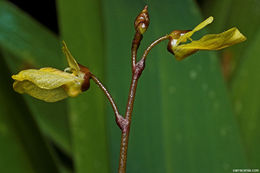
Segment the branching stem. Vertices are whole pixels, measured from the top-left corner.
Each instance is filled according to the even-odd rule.
[[[132,44],[131,52],[132,76],[131,83],[129,91],[127,104],[126,108],[125,117],[122,117],[119,113],[118,109],[112,97],[108,91],[98,79],[91,73],[91,78],[101,89],[105,94],[111,104],[114,111],[117,125],[119,126],[122,132],[121,137],[120,155],[118,173],[125,173],[126,171],[127,153],[129,137],[131,121],[136,92],[138,81],[145,67],[145,61],[147,56],[152,48],[161,42],[161,41],[169,39],[169,35],[164,35],[166,36],[161,37],[150,44],[145,51],[141,59],[137,63],[137,51],[139,47],[141,41],[143,37],[143,34],[146,30],[149,24],[149,17],[146,5],[143,10],[137,17],[135,22],[135,26],[136,32]]]
[[[121,140],[120,155],[118,172],[121,173],[125,173],[126,171],[127,152],[128,146],[129,137],[131,121],[134,103],[136,92],[138,81],[145,67],[145,61],[148,54],[153,47],[162,41],[167,39],[170,37],[167,35],[162,37],[154,41],[145,51],[141,59],[136,64],[136,58],[137,50],[141,41],[142,37],[136,33],[132,45],[132,76],[128,99],[126,110],[125,117],[124,119],[126,123],[124,127],[125,128],[122,128]],[[139,42],[136,41],[138,40]]]

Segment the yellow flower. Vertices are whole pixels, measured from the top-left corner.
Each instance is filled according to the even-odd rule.
[[[82,67],[80,68],[78,64],[69,51],[64,41],[63,44],[63,50],[66,56],[68,63],[69,67],[63,71],[53,68],[49,67],[38,69],[40,70],[34,69],[30,69],[21,71],[16,75],[11,76],[15,81],[13,85],[14,90],[19,93],[26,93],[38,99],[43,100],[47,102],[55,102],[63,99],[69,96],[74,97],[81,93],[84,90],[88,89],[89,85],[90,73],[87,68]]]
[[[179,31],[177,30],[170,33],[170,40],[168,44],[168,50],[175,55],[175,56],[177,60],[181,60],[199,50],[219,50],[233,45],[242,42],[246,40],[246,37],[235,27],[232,28],[226,31],[219,34],[208,34],[204,36],[200,39],[196,41],[191,40],[191,37],[194,33],[200,30],[209,24],[213,22],[213,17],[211,16],[204,21],[198,25],[191,31]],[[190,43],[184,43],[188,40],[192,41]]]

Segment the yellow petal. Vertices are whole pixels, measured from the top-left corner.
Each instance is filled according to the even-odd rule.
[[[219,50],[228,47],[246,40],[246,38],[236,27],[229,29],[229,30],[219,34],[210,34],[203,36],[200,40],[196,41],[192,41],[191,43],[180,45],[173,48],[173,51],[177,60],[180,60],[194,53],[199,50]]]
[[[64,42],[66,41],[61,42],[63,43],[63,48],[62,48],[67,60],[69,66],[71,71],[76,75],[78,75],[78,74],[80,70],[78,63],[76,61],[72,55],[67,47],[66,43]]]
[[[209,17],[198,25],[191,31],[196,32],[202,29],[208,25],[209,24],[213,22],[214,18],[211,16]]]
[[[200,40],[189,43],[184,45],[180,45],[179,48],[184,47],[187,49],[191,49],[210,50],[217,50],[225,48],[241,42],[246,40],[246,37],[242,34],[240,32],[236,27],[229,29],[229,30],[219,34],[210,34],[203,36]]]
[[[61,90],[66,93],[66,96],[69,96],[74,97],[81,93],[82,92],[81,87],[84,80],[82,75],[78,75],[82,77],[79,77],[69,73],[67,73],[53,68],[47,67],[49,68],[42,68],[38,70],[34,69],[23,70],[16,75],[11,76],[15,80],[14,89],[18,92],[28,93],[34,97],[35,97],[46,101],[47,97],[49,101],[50,100],[49,98],[55,95],[56,92],[58,98],[60,96],[62,92]],[[44,99],[42,99],[42,95],[46,95],[46,99]],[[36,92],[41,92],[44,91],[44,94],[38,93]],[[31,89],[34,91],[29,91],[29,89]],[[56,100],[56,97],[54,97],[54,100]],[[45,94],[47,93],[51,95],[49,95]],[[60,98],[64,98],[65,96],[64,96]]]
[[[202,29],[208,25],[209,24],[213,22],[214,18],[211,16],[209,17],[194,28],[192,31],[188,32],[180,37],[177,42],[177,45],[179,45],[179,44],[187,41],[188,38],[189,40],[191,36],[196,32]]]
[[[62,85],[70,83],[79,83],[83,82],[83,79],[80,78],[75,76],[75,75],[68,73],[62,71],[54,68],[48,67],[44,68],[42,68],[38,70],[36,69],[32,69],[24,70],[20,72],[16,75],[14,75],[11,77],[15,80],[21,81],[26,80],[30,81],[37,85],[39,87],[45,89],[51,89],[56,88]]]
[[[13,85],[14,90],[19,93],[21,94],[26,93],[38,99],[48,102],[54,102],[59,101],[66,98],[68,96],[64,88],[60,87],[52,89],[44,89],[40,88],[36,85],[29,81],[15,81]]]

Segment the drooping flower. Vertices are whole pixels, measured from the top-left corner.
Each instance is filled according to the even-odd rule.
[[[199,50],[219,50],[233,45],[242,42],[246,40],[246,37],[235,27],[232,28],[226,31],[219,34],[208,34],[204,36],[200,39],[195,41],[192,40],[191,37],[194,33],[202,29],[213,21],[213,17],[211,16],[202,22],[198,25],[192,30],[190,31],[188,30],[184,31],[176,30],[169,34],[170,40],[168,44],[168,50],[175,55],[175,56],[177,60],[181,60],[190,55],[198,51]],[[186,43],[189,39],[190,43]]]
[[[78,64],[71,54],[66,45],[63,41],[63,51],[66,56],[69,67],[63,71],[50,67],[42,68],[38,70],[36,69],[30,69],[21,71],[16,75],[11,76],[16,81],[12,84],[15,91],[22,94],[26,93],[38,99],[43,100],[47,102],[55,102],[67,98],[68,96],[73,97],[77,96],[83,91],[88,90],[89,86],[90,73],[88,69]]]

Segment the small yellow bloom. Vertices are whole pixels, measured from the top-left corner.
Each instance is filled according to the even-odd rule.
[[[226,31],[219,34],[208,34],[204,36],[200,39],[196,41],[191,40],[191,37],[194,33],[200,30],[209,24],[213,22],[213,17],[211,16],[197,26],[191,31],[174,31],[168,36],[170,36],[170,40],[168,46],[168,50],[175,55],[175,56],[177,60],[181,60],[199,50],[219,50],[233,45],[242,42],[246,40],[246,37],[235,27],[232,28]],[[184,43],[188,41],[188,40],[192,41],[190,43]]]
[[[26,93],[38,99],[43,100],[47,102],[55,102],[63,99],[69,96],[73,98],[89,87],[89,76],[90,72],[85,67],[84,72],[80,71],[80,68],[78,64],[71,54],[66,46],[65,42],[63,42],[63,50],[66,56],[69,66],[65,71],[63,71],[53,68],[49,67],[38,69],[40,70],[34,69],[30,69],[21,71],[16,75],[11,76],[15,81],[13,85],[14,90],[19,93]],[[70,73],[66,71],[70,71]]]

